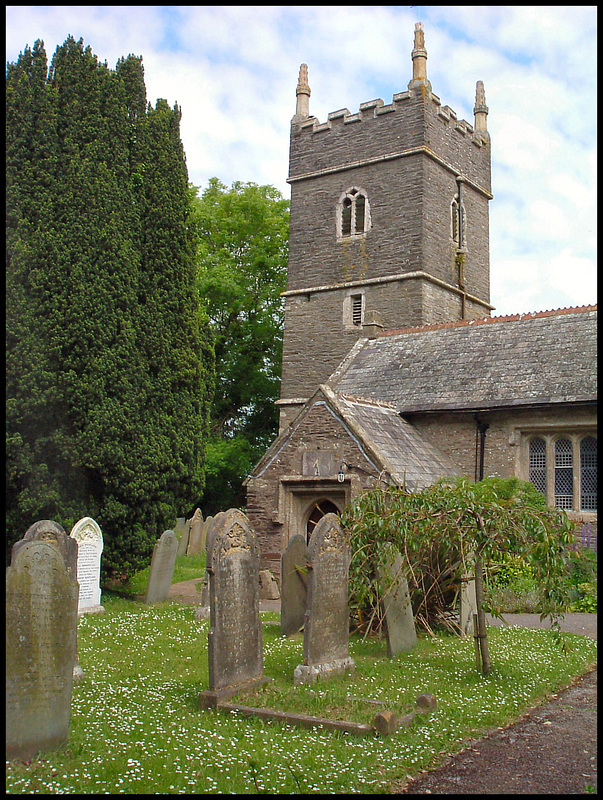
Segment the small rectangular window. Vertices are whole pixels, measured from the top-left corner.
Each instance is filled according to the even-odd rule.
[[[355,295],[351,297],[352,305],[352,321],[354,326],[362,326],[362,295]]]

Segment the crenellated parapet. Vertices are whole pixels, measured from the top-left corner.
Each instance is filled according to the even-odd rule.
[[[304,118],[294,117],[292,124],[301,131],[309,131],[313,133],[318,133],[332,129],[334,124],[340,123],[346,125],[379,118],[402,110],[406,102],[411,99],[417,90],[408,90],[404,92],[394,94],[391,103],[386,105],[381,98],[361,103],[357,112],[352,114],[347,107],[328,113],[327,121],[321,123],[315,116],[308,116]],[[478,130],[470,123],[463,119],[459,120],[456,112],[447,105],[442,105],[441,99],[436,95],[430,92],[426,100],[431,103],[439,119],[446,123],[452,122],[454,127],[464,137],[468,136],[477,147],[481,147],[489,141],[489,136],[485,128]]]
[[[324,123],[309,112],[310,91],[307,65],[302,65],[296,93],[297,101],[296,113],[291,122],[290,169],[289,182],[350,168],[360,164],[367,164],[415,155],[419,152],[437,158],[454,175],[470,182],[490,196],[490,139],[486,123],[488,109],[486,105],[483,82],[477,82],[473,124],[461,118],[432,91],[426,68],[427,55],[422,24],[417,22],[412,56],[413,74],[407,90],[393,95],[391,103],[386,104],[381,98],[361,103],[355,114],[344,108],[329,113]]]

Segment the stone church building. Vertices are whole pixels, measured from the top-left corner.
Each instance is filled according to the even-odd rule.
[[[489,214],[491,191],[491,147],[483,83],[477,83],[473,125],[461,119],[433,93],[427,74],[423,28],[416,24],[411,77],[407,90],[394,95],[389,106],[379,99],[360,104],[358,112],[334,111],[323,124],[310,114],[307,66],[301,66],[290,139],[291,212],[283,355],[279,435],[247,479],[247,514],[260,540],[262,565],[280,578],[280,556],[293,534],[310,536],[318,520],[328,511],[338,512],[357,495],[380,480],[418,490],[447,475],[517,477],[532,481],[552,505],[563,507],[576,522],[596,522],[596,307],[571,308],[505,317],[490,317]]]

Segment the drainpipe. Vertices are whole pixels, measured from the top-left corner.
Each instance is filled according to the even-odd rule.
[[[484,472],[484,457],[486,432],[490,424],[481,422],[477,414],[474,414],[473,417],[476,423],[476,451],[475,474],[475,482],[483,480]]]

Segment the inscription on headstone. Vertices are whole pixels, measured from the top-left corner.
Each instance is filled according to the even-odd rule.
[[[178,542],[174,531],[169,530],[164,532],[155,545],[152,558],[145,602],[147,604],[163,602],[168,599],[174,571],[178,549]]]
[[[387,648],[387,655],[391,658],[403,652],[411,650],[417,642],[417,637],[408,584],[403,572],[403,560],[399,552],[390,546],[386,546],[386,566],[379,570],[379,579],[383,605],[386,632]]]
[[[26,542],[35,541],[49,541],[56,544],[63,558],[68,573],[71,579],[77,582],[77,567],[78,545],[76,540],[67,535],[62,526],[52,520],[40,520],[32,525],[25,534],[23,539],[13,545],[12,554],[13,559]],[[85,676],[79,664],[76,645],[76,651],[73,670],[74,680],[79,680]]]
[[[263,675],[262,631],[259,610],[259,551],[257,541],[245,514],[239,510],[231,509],[220,518],[211,533],[207,554],[207,565],[210,582],[210,630],[208,636],[209,692],[201,692],[199,699],[200,707],[215,705],[218,699],[259,687],[267,680]]]
[[[349,631],[348,580],[350,557],[348,538],[341,526],[339,516],[329,513],[320,520],[313,533],[308,549],[308,592],[304,626],[303,664],[294,670],[294,684],[314,682],[318,679],[355,670],[355,664],[349,656]]]
[[[281,634],[287,636],[293,635],[302,629],[307,605],[308,553],[308,548],[304,537],[298,534],[292,537],[281,557]]]
[[[97,523],[91,517],[85,517],[78,521],[71,530],[70,536],[76,540],[78,544],[77,571],[77,579],[80,588],[79,592],[78,613],[91,613],[105,611],[100,604],[101,595],[100,580],[101,557],[103,546],[103,539],[101,530]]]
[[[73,682],[73,668],[76,652],[78,585],[70,576],[58,546],[52,541],[34,541],[23,543],[16,551],[6,575],[6,753],[8,758],[27,759],[59,747],[68,742]]]

